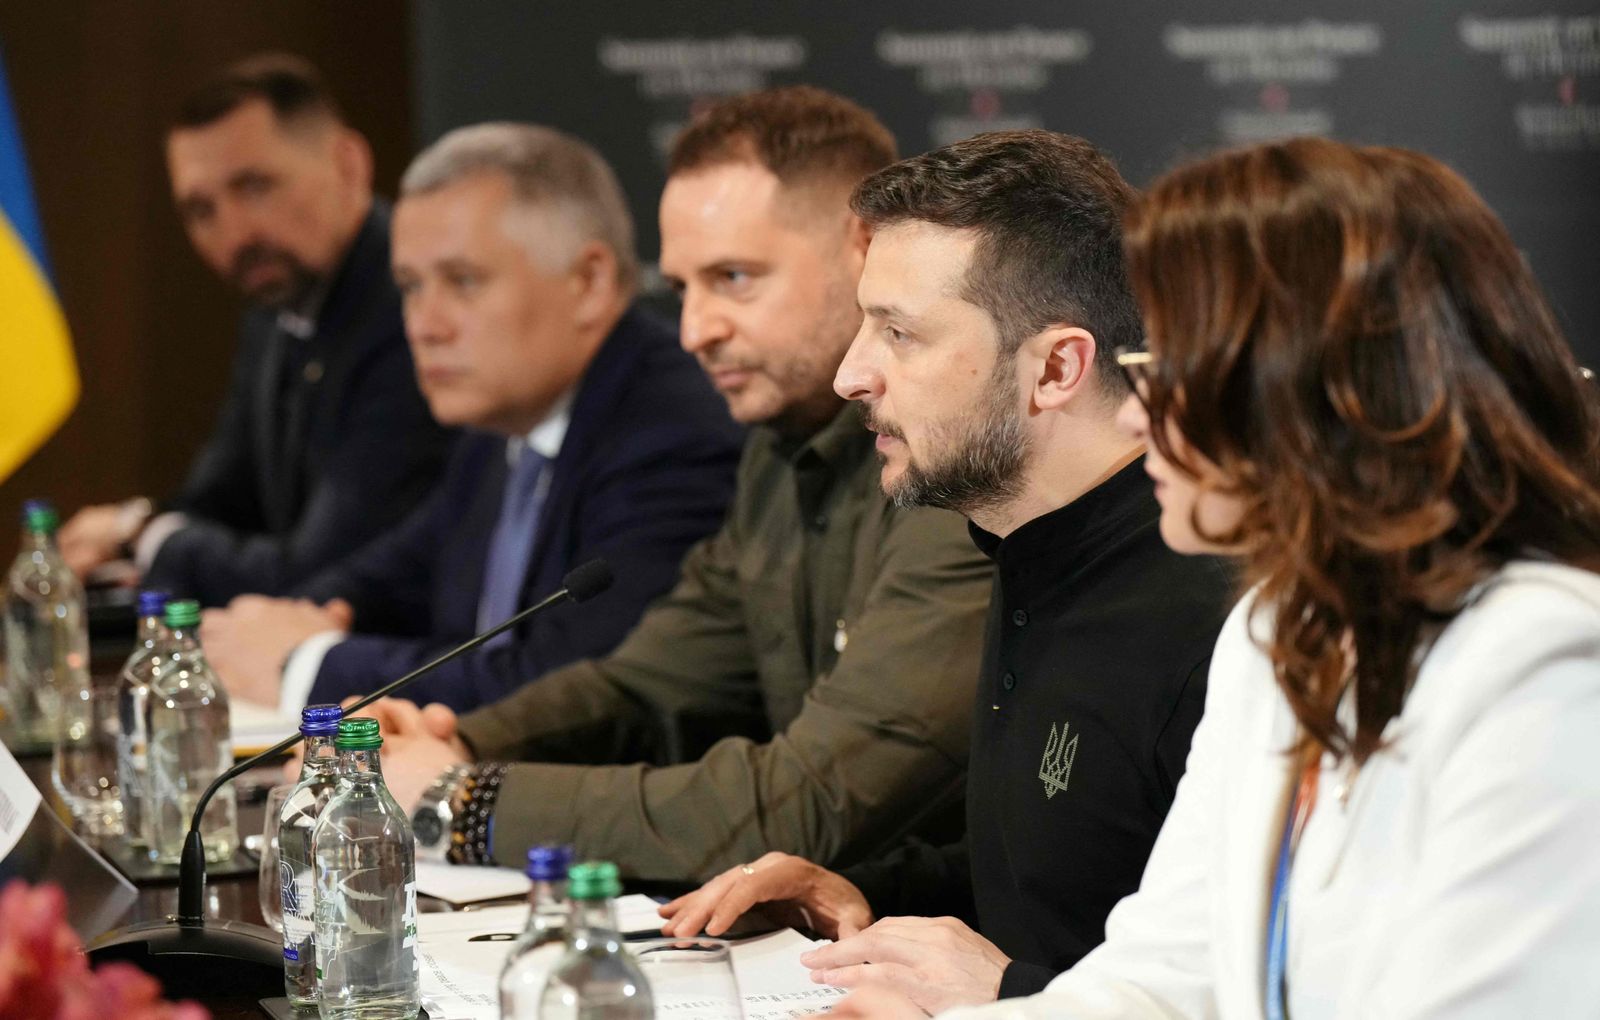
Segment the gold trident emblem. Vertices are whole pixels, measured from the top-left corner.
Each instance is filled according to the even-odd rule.
[[[1058,792],[1064,792],[1067,788],[1078,745],[1078,735],[1073,735],[1070,742],[1067,738],[1069,727],[1064,722],[1059,730],[1052,724],[1038,775],[1045,785],[1047,799],[1052,798]]]

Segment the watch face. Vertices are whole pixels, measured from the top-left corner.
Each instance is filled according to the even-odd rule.
[[[441,820],[435,812],[424,809],[419,811],[412,817],[412,826],[415,839],[421,846],[433,846],[439,842],[443,834],[443,828]]]

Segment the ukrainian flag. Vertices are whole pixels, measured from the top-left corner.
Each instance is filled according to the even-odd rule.
[[[56,430],[74,406],[80,390],[70,335],[49,276],[40,221],[34,204],[18,127],[3,68],[0,62],[0,481],[8,477]]]

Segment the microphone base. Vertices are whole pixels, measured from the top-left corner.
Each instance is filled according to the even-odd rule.
[[[131,963],[160,981],[167,998],[204,998],[224,989],[231,995],[261,998],[284,995],[284,974],[281,936],[266,927],[230,920],[212,920],[201,926],[183,926],[172,918],[137,924],[108,933],[90,945],[87,952],[92,965],[115,960]]]

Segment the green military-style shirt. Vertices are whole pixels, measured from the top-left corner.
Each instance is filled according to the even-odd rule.
[[[583,857],[612,860],[631,878],[699,881],[775,849],[838,867],[874,854],[959,804],[992,567],[973,547],[959,515],[932,509],[897,510],[880,492],[873,438],[849,405],[830,424],[801,445],[758,427],[747,441],[733,505],[723,528],[687,554],[678,586],[649,609],[631,634],[610,656],[562,668],[461,719],[460,733],[482,761],[520,761],[504,777],[495,810],[492,848],[497,861],[514,865],[535,842],[571,842]],[[580,611],[605,612],[603,597]]]

